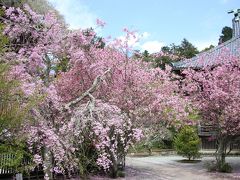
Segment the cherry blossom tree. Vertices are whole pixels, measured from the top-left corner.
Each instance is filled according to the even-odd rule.
[[[83,78],[88,80],[83,87],[82,91],[75,95],[70,101],[59,96],[56,90],[54,76],[65,76],[62,74],[56,74],[56,72],[51,72],[54,66],[64,58],[70,59],[75,63],[82,63],[86,68],[90,68],[87,57],[88,53],[96,51],[95,54],[100,53],[94,46],[91,41],[95,34],[94,32],[87,36],[81,31],[70,32],[62,28],[61,24],[56,20],[52,14],[48,14],[44,16],[39,15],[32,11],[28,6],[24,6],[23,10],[19,8],[7,8],[3,19],[6,25],[4,32],[8,37],[10,42],[7,53],[4,58],[7,63],[14,63],[12,71],[12,76],[22,82],[22,88],[27,98],[33,94],[41,96],[46,96],[43,102],[36,108],[32,109],[32,113],[36,120],[31,124],[26,124],[25,131],[29,136],[28,142],[30,150],[34,156],[33,161],[37,164],[42,164],[46,173],[45,178],[52,178],[50,171],[54,171],[57,173],[62,173],[74,171],[77,166],[77,159],[75,155],[77,148],[74,148],[76,138],[84,127],[78,127],[79,131],[77,134],[69,133],[73,131],[71,128],[73,123],[74,109],[77,104],[76,102],[81,93],[84,98],[83,103],[86,109],[94,110],[94,105],[86,105],[87,101],[84,95],[87,94],[92,99],[91,93],[95,92],[96,85],[94,79],[99,79],[99,75],[103,71],[96,71],[95,75],[89,74],[92,79],[88,79],[88,73]],[[122,146],[122,152],[126,152],[133,139],[138,139],[141,135],[141,131],[136,130],[130,126],[124,131],[127,126],[122,122],[124,118],[115,107],[110,111],[111,105],[104,106],[113,116],[116,109],[115,117],[120,123],[115,128],[110,117],[109,122],[104,118],[104,108],[101,117],[106,120],[102,122],[104,127],[109,125],[109,129],[103,134],[98,134],[95,126],[100,125],[94,122],[94,118],[98,119],[96,114],[87,120],[92,122],[92,132],[96,132],[95,136],[97,137],[96,147],[100,153],[96,163],[105,170],[109,170],[112,161],[117,161],[115,157],[119,154],[118,150],[113,149]],[[109,135],[112,143],[114,135],[124,144],[112,144],[116,147],[101,145],[101,141],[108,141],[104,138]],[[63,108],[65,103],[75,104],[69,109]],[[82,119],[75,119],[75,121],[84,121],[84,118],[89,116],[82,114]],[[76,84],[85,83],[85,81],[79,81],[76,79],[72,82]],[[84,55],[83,62],[77,62],[79,56]],[[106,156],[106,153],[110,153],[112,157]],[[115,162],[114,169],[118,165]],[[13,59],[18,59],[15,63]],[[106,152],[103,149],[107,147]],[[44,156],[41,155],[44,150]],[[111,133],[113,128],[114,134]],[[107,133],[111,128],[111,132]],[[53,163],[51,159],[55,159]]]
[[[124,39],[95,41],[96,33],[91,30],[82,30],[70,31],[51,13],[40,15],[31,10],[28,6],[24,4],[23,8],[5,8],[5,14],[1,19],[5,24],[4,34],[8,37],[9,42],[6,46],[7,50],[3,58],[5,62],[12,65],[11,76],[21,82],[21,87],[27,100],[32,95],[41,97],[39,104],[30,111],[34,119],[32,123],[25,124],[23,132],[28,138],[29,150],[33,156],[33,161],[38,165],[43,165],[46,179],[52,179],[52,172],[71,175],[83,164],[80,160],[81,148],[85,148],[84,144],[87,140],[91,140],[89,145],[97,155],[94,159],[99,169],[112,173],[112,177],[117,175],[119,162],[124,166],[124,161],[128,148],[142,137],[142,132],[139,127],[163,121],[169,124],[188,120],[188,114],[186,110],[187,102],[179,93],[179,83],[173,79],[179,78],[172,75],[168,66],[164,72],[158,68],[152,69],[148,63],[131,58],[129,54],[132,49],[128,43],[129,39],[137,39],[134,32],[124,29],[126,35]],[[106,24],[101,20],[97,20],[98,27],[102,27]],[[101,43],[107,43],[104,48]]]
[[[106,102],[116,105],[132,119],[140,120],[141,116],[144,117],[157,114],[163,115],[167,108],[174,114],[175,119],[181,120],[186,118],[187,114],[184,108],[187,103],[177,92],[179,91],[179,82],[174,80],[180,78],[171,73],[171,68],[167,67],[165,71],[158,68],[151,68],[151,65],[140,60],[133,59],[126,54],[133,49],[127,43],[129,38],[134,38],[134,32],[125,29],[126,35],[124,40],[120,39],[113,40],[110,45],[103,49],[96,49],[96,48],[88,50],[83,53],[79,47],[75,48],[72,42],[71,47],[72,52],[69,56],[69,60],[71,68],[69,71],[59,74],[59,78],[57,84],[57,90],[64,101],[68,101],[75,98],[80,93],[85,91],[91,84],[94,78],[105,70],[110,68],[110,71],[105,78],[105,82],[101,84],[101,85],[95,93],[95,97],[102,99]],[[165,121],[168,116],[170,121],[170,113],[166,113]],[[80,51],[83,54],[79,54]]]
[[[212,125],[213,129],[211,130],[215,133],[213,136],[217,141],[217,151],[216,158],[220,171],[225,162],[225,157],[230,144],[239,135],[240,129],[240,121],[239,117],[240,113],[239,109],[240,107],[240,79],[239,75],[240,71],[240,64],[239,57],[227,56],[223,54],[218,58],[223,59],[229,59],[226,61],[221,61],[222,63],[214,67],[205,67],[202,71],[198,71],[190,70],[184,72],[186,76],[186,80],[183,86],[184,91],[188,94],[189,99],[193,102],[194,106],[198,109],[203,121],[203,125],[205,123]]]
[[[126,29],[125,28],[126,36],[125,40],[117,39],[108,46],[103,49],[95,48],[92,45],[90,49],[84,49],[84,53],[79,47],[72,43],[71,48],[72,53],[69,56],[69,64],[71,67],[70,71],[60,73],[57,83],[57,90],[62,99],[66,102],[70,101],[78,96],[78,94],[85,92],[87,87],[91,86],[93,80],[97,75],[102,73],[104,70],[109,69],[109,73],[105,75],[105,80],[93,93],[96,98],[120,108],[127,116],[135,126],[148,127],[160,123],[165,122],[164,126],[169,126],[177,124],[180,125],[184,121],[188,121],[188,114],[190,111],[190,106],[188,113],[186,110],[187,101],[178,93],[179,89],[179,82],[174,79],[179,78],[171,73],[170,67],[167,67],[165,71],[158,68],[154,69],[147,63],[140,60],[136,61],[127,55],[131,48],[126,41],[131,37],[134,37],[134,33]]]

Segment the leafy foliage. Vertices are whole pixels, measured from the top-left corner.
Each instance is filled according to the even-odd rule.
[[[213,45],[209,45],[211,46],[204,48],[201,52],[209,51],[211,49],[215,47]]]
[[[208,171],[211,172],[215,172],[217,171],[227,173],[231,173],[232,171],[232,166],[228,163],[220,164],[220,165],[216,162],[214,161],[210,161],[212,162],[207,162],[205,165]]]
[[[146,50],[141,54],[138,52],[136,50],[134,56],[139,58],[140,57],[141,57],[143,61],[151,63],[153,67],[158,68],[165,70],[167,65],[168,66],[171,65],[172,62],[174,62],[178,61],[182,59],[188,59],[193,57],[197,54],[199,53],[199,52],[195,46],[186,39],[184,38],[181,43],[180,45],[171,44],[171,45],[162,47],[160,52],[151,54]]]
[[[26,143],[23,141],[19,139],[16,139],[16,140],[9,142],[1,142],[0,149],[0,157],[3,162],[5,162],[0,164],[0,168],[5,169],[10,169],[14,170],[15,173],[20,173],[18,172],[25,173],[29,173],[32,168],[34,168],[33,162],[32,164],[31,162],[32,156],[29,152],[26,146]]]
[[[177,152],[179,154],[183,156],[188,158],[188,160],[194,159],[199,157],[200,156],[199,152],[200,144],[200,140],[196,131],[193,127],[189,126],[184,126],[186,127],[183,127],[174,139],[174,145]]]
[[[31,116],[29,110],[35,106],[39,101],[39,99],[34,97],[29,97],[29,99],[25,99],[22,91],[19,87],[19,81],[12,79],[10,72],[11,71],[10,66],[5,63],[0,63],[0,144],[0,156],[1,160],[5,159],[4,163],[0,163],[0,168],[12,169],[16,172],[28,173],[34,167],[31,162],[32,156],[29,151],[27,147],[26,140],[26,135],[24,131],[25,123],[31,124]]]
[[[22,95],[23,95],[21,91],[18,87],[19,87],[19,82],[13,79],[8,78],[9,68],[8,64],[0,63],[0,137],[1,139],[12,134],[13,133],[18,130],[21,126],[27,113],[27,107],[24,108],[21,103],[23,102]]]
[[[193,44],[191,44],[188,40],[184,38],[181,43],[181,44],[177,49],[177,53],[180,57],[184,57],[184,58],[188,59],[193,57],[199,52],[196,47],[193,46]]]
[[[220,172],[231,173],[233,168],[232,167],[229,163],[226,163],[222,164],[219,170]]]
[[[233,31],[231,27],[226,26],[222,28],[222,35],[220,35],[219,42],[219,44],[223,43],[231,39],[233,35]]]
[[[164,55],[166,56],[162,56],[155,59],[154,64],[155,67],[158,67],[164,70],[166,69],[166,66],[171,64],[172,61],[173,63],[173,61],[170,56]]]

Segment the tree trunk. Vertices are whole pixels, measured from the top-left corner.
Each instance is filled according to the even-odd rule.
[[[225,163],[226,151],[226,147],[225,143],[224,138],[219,138],[218,143],[218,148],[216,154],[216,159],[218,168],[221,169],[221,168]]]
[[[44,175],[45,179],[53,180],[51,179],[53,179],[53,175],[51,170],[52,168],[52,157],[51,153],[47,147],[45,147],[44,150]]]
[[[112,160],[112,173],[111,174],[112,178],[117,178],[118,166],[117,162],[114,157]]]
[[[153,155],[152,154],[152,149],[150,147],[148,148],[149,156]]]

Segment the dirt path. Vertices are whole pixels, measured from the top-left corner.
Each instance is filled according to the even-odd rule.
[[[234,170],[233,173],[228,174],[224,173],[210,173],[206,171],[204,164],[209,161],[214,159],[209,157],[202,158],[202,161],[197,163],[182,163],[178,161],[183,158],[178,156],[152,156],[150,157],[127,157],[127,162],[126,175],[125,179],[134,180],[192,180],[215,180],[240,179],[240,157],[231,157],[227,158],[227,162],[230,162],[233,166]]]
[[[148,157],[126,157],[126,169],[125,174],[126,174],[125,178],[117,178],[117,180],[240,180],[240,157],[229,157],[225,160],[232,165],[233,169],[233,173],[210,173],[206,171],[205,163],[215,159],[212,157],[206,157],[202,158],[200,162],[194,163],[186,163],[178,162],[184,158],[177,156],[152,156]],[[110,178],[102,177],[92,177],[91,180],[111,180]]]

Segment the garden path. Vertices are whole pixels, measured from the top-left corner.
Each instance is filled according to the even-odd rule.
[[[240,179],[240,157],[227,157],[226,160],[228,162],[232,165],[233,169],[233,173],[213,173],[207,172],[206,166],[205,164],[214,160],[214,157],[203,157],[200,162],[194,163],[186,163],[180,162],[183,158],[179,156],[174,155],[172,156],[156,156],[140,157],[136,157],[128,156],[126,159],[126,178],[118,178],[118,180],[177,180],[235,180]],[[107,180],[107,178],[96,178],[96,177],[91,180]]]

